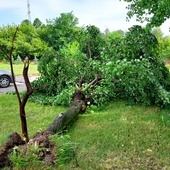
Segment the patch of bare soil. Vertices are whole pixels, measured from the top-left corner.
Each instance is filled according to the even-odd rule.
[[[2,168],[2,167],[10,165],[9,155],[12,151],[15,145],[16,146],[17,146],[25,144],[25,143],[22,139],[18,133],[14,132],[10,137],[10,138],[6,143],[0,152],[0,168]]]
[[[51,165],[54,164],[55,156],[55,155],[53,151],[54,146],[51,142],[49,138],[49,136],[46,132],[38,133],[29,140],[29,143],[26,144],[25,141],[23,141],[21,137],[18,133],[14,132],[10,137],[8,141],[6,142],[4,146],[0,151],[0,169],[6,166],[10,166],[11,164],[11,162],[9,156],[12,151],[17,147],[20,151],[20,153],[23,149],[23,153],[24,151],[26,155],[28,151],[29,153],[29,149],[27,152],[28,145],[33,145],[37,147],[41,147],[41,150],[40,150],[36,153],[40,160],[44,161],[46,163]]]

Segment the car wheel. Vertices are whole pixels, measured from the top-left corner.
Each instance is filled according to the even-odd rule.
[[[10,78],[8,76],[2,75],[4,76],[0,76],[0,87],[5,88],[9,86],[10,84]]]

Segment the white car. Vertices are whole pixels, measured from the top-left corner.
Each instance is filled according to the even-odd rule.
[[[13,82],[13,80],[11,72],[7,70],[4,70],[0,69],[0,86],[1,88],[5,88],[9,86],[11,82],[12,84]]]

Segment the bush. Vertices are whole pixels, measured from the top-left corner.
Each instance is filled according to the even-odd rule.
[[[88,89],[85,93],[87,97],[91,96],[93,98],[95,105],[101,106],[113,99],[125,99],[129,101],[129,103],[142,103],[146,105],[155,104],[161,106],[168,106],[170,103],[169,95],[170,85],[170,75],[168,70],[163,63],[158,60],[158,43],[155,36],[139,26],[135,26],[130,28],[128,33],[123,37],[111,39],[108,40],[100,54],[100,60],[89,58],[79,50],[79,42],[74,42],[70,44],[65,44],[58,52],[54,51],[47,54],[39,60],[39,70],[41,74],[41,78],[35,83],[40,86],[40,91],[45,95],[50,104],[67,105],[71,102],[71,97],[70,97],[79,81],[83,79],[83,86],[85,86],[94,79],[97,74],[100,78],[100,82],[94,87]]]

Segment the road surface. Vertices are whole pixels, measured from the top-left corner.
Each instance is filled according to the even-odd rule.
[[[16,82],[19,92],[26,90],[25,82],[24,81],[23,76],[16,76]],[[5,88],[0,88],[0,94],[4,94],[10,92],[15,92],[15,89],[13,83],[11,83],[9,87]],[[29,78],[30,82],[31,82],[38,78],[40,76],[29,76]]]

